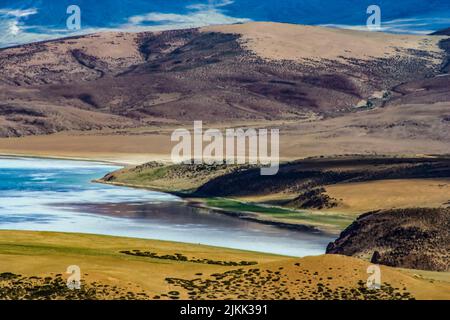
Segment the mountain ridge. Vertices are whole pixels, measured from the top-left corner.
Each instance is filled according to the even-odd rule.
[[[243,24],[157,32],[129,33],[105,33],[40,42],[1,50],[0,93],[0,135],[5,137],[47,134],[63,131],[132,128],[156,124],[162,125],[183,123],[201,119],[207,122],[215,121],[262,120],[306,120],[339,116],[383,105],[389,100],[389,91],[397,85],[432,78],[438,74],[446,54],[439,46],[440,37],[404,36],[271,23],[249,23]],[[272,56],[279,46],[281,41],[282,51],[280,57]],[[309,44],[307,49],[298,46],[298,41]],[[326,39],[316,39],[325,33]],[[363,45],[351,44],[361,40]],[[344,47],[341,42],[343,38],[346,42]],[[262,33],[267,39],[260,38]]]

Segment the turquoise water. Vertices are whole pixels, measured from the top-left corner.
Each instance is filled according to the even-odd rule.
[[[326,245],[333,240],[330,236],[291,231],[234,218],[204,210],[190,207],[177,197],[164,193],[92,183],[91,181],[119,168],[112,165],[92,162],[22,158],[0,158],[0,229],[76,232],[176,241],[282,254],[296,256],[315,255],[324,253]]]

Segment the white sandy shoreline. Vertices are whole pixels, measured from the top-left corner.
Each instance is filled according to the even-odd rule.
[[[6,153],[0,152],[0,158],[20,158],[43,159],[56,160],[79,161],[92,162],[101,163],[115,165],[125,167],[133,164],[133,161],[119,161],[108,159],[102,158],[80,157],[58,156],[44,155],[28,154],[26,153],[22,154],[10,153]]]

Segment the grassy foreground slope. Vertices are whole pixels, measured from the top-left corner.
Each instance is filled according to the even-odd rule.
[[[377,291],[367,290],[365,284],[368,276],[366,272],[369,263],[358,259],[337,255],[328,255],[313,257],[295,258],[197,245],[158,241],[80,234],[19,231],[0,231],[0,299],[186,299],[221,299],[225,298],[244,299],[409,299],[450,299],[450,273],[423,272],[382,267],[382,289]],[[78,291],[68,290],[65,285],[67,277],[65,271],[69,265],[78,265],[81,269],[82,289]]]

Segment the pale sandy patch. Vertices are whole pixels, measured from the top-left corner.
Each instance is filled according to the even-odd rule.
[[[357,183],[347,183],[328,186],[326,188],[327,194],[331,197],[339,200],[342,204],[337,208],[333,208],[333,210],[343,210],[360,213],[370,211],[382,209],[425,207],[447,207],[450,200],[450,179],[401,179],[397,180],[388,180],[372,181]]]
[[[433,53],[441,54],[438,43],[443,37],[432,36],[396,35],[377,32],[346,30],[312,26],[263,22],[255,22],[242,24],[214,26],[202,28],[202,31],[230,33],[242,35],[242,45],[262,58],[273,60],[292,60],[299,61],[307,59],[319,60],[324,59],[342,60],[342,58],[367,59],[389,57],[400,55],[407,56],[407,49],[426,50]],[[433,62],[439,62],[432,58]]]

